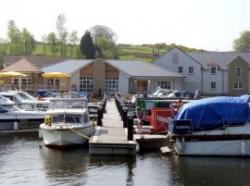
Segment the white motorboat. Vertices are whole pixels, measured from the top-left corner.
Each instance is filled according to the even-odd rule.
[[[36,110],[41,111],[46,111],[48,108],[49,104],[49,100],[40,100],[34,97],[26,92],[22,91],[16,91],[12,90],[10,91],[6,91],[0,92],[0,96],[1,95],[8,98],[14,102],[19,108],[30,111]]]
[[[45,118],[45,122],[40,125],[40,134],[43,139],[44,145],[52,147],[63,147],[77,145],[82,145],[88,142],[89,137],[91,136],[94,130],[94,125],[90,122],[88,112],[87,103],[87,99],[77,98],[56,98],[50,100],[49,110],[47,110],[47,115]]]
[[[178,155],[205,156],[250,156],[250,108],[249,104],[250,100],[250,96],[235,97],[224,97],[210,98],[192,102],[186,105],[180,110],[175,119],[170,126],[170,134],[175,150]]]
[[[21,109],[16,106],[14,102],[7,98],[0,95],[0,133],[6,133],[27,132],[31,132],[38,131],[39,127],[39,125],[43,120],[45,113],[40,111],[26,111]]]

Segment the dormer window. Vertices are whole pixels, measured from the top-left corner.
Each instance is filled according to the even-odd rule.
[[[210,68],[211,75],[212,74],[216,74],[217,68],[213,66],[213,67]]]

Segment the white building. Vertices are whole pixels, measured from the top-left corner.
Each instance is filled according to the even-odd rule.
[[[177,73],[181,74],[186,77],[183,82],[183,89],[185,90],[194,92],[197,89],[201,90],[203,94],[216,95],[226,95],[224,94],[236,95],[250,92],[250,74],[249,76],[250,52],[185,52],[177,48],[173,48],[163,56],[156,60],[153,64],[160,66]]]
[[[70,75],[70,82],[71,89],[78,91],[85,92],[104,93],[111,93],[118,92],[122,93],[153,92],[159,85],[163,88],[174,89],[182,89],[183,75],[149,63],[138,61],[107,60],[100,59],[90,60],[81,60],[68,60],[49,66],[40,69],[44,72],[53,72],[57,71],[65,73]]]

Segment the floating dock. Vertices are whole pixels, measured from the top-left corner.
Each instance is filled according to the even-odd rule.
[[[90,155],[135,155],[136,153],[136,144],[138,144],[134,141],[128,141],[127,139],[127,135],[124,128],[123,127],[123,123],[116,107],[114,99],[112,99],[107,101],[107,105],[106,107],[107,113],[103,115],[102,124],[103,122],[102,126],[96,126],[95,132],[93,136],[90,138],[89,143],[89,151]]]

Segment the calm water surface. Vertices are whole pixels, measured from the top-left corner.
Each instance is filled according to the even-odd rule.
[[[203,158],[179,157],[174,156],[168,157],[163,156],[159,153],[147,153],[138,155],[133,158],[123,157],[90,157],[88,154],[88,147],[84,148],[66,151],[51,149],[41,146],[41,141],[36,134],[30,135],[8,135],[0,136],[0,185],[30,185],[34,186],[43,185],[71,185],[120,186],[127,185],[146,186],[183,185],[187,186],[216,185],[221,186],[250,185],[250,159],[226,158]]]

